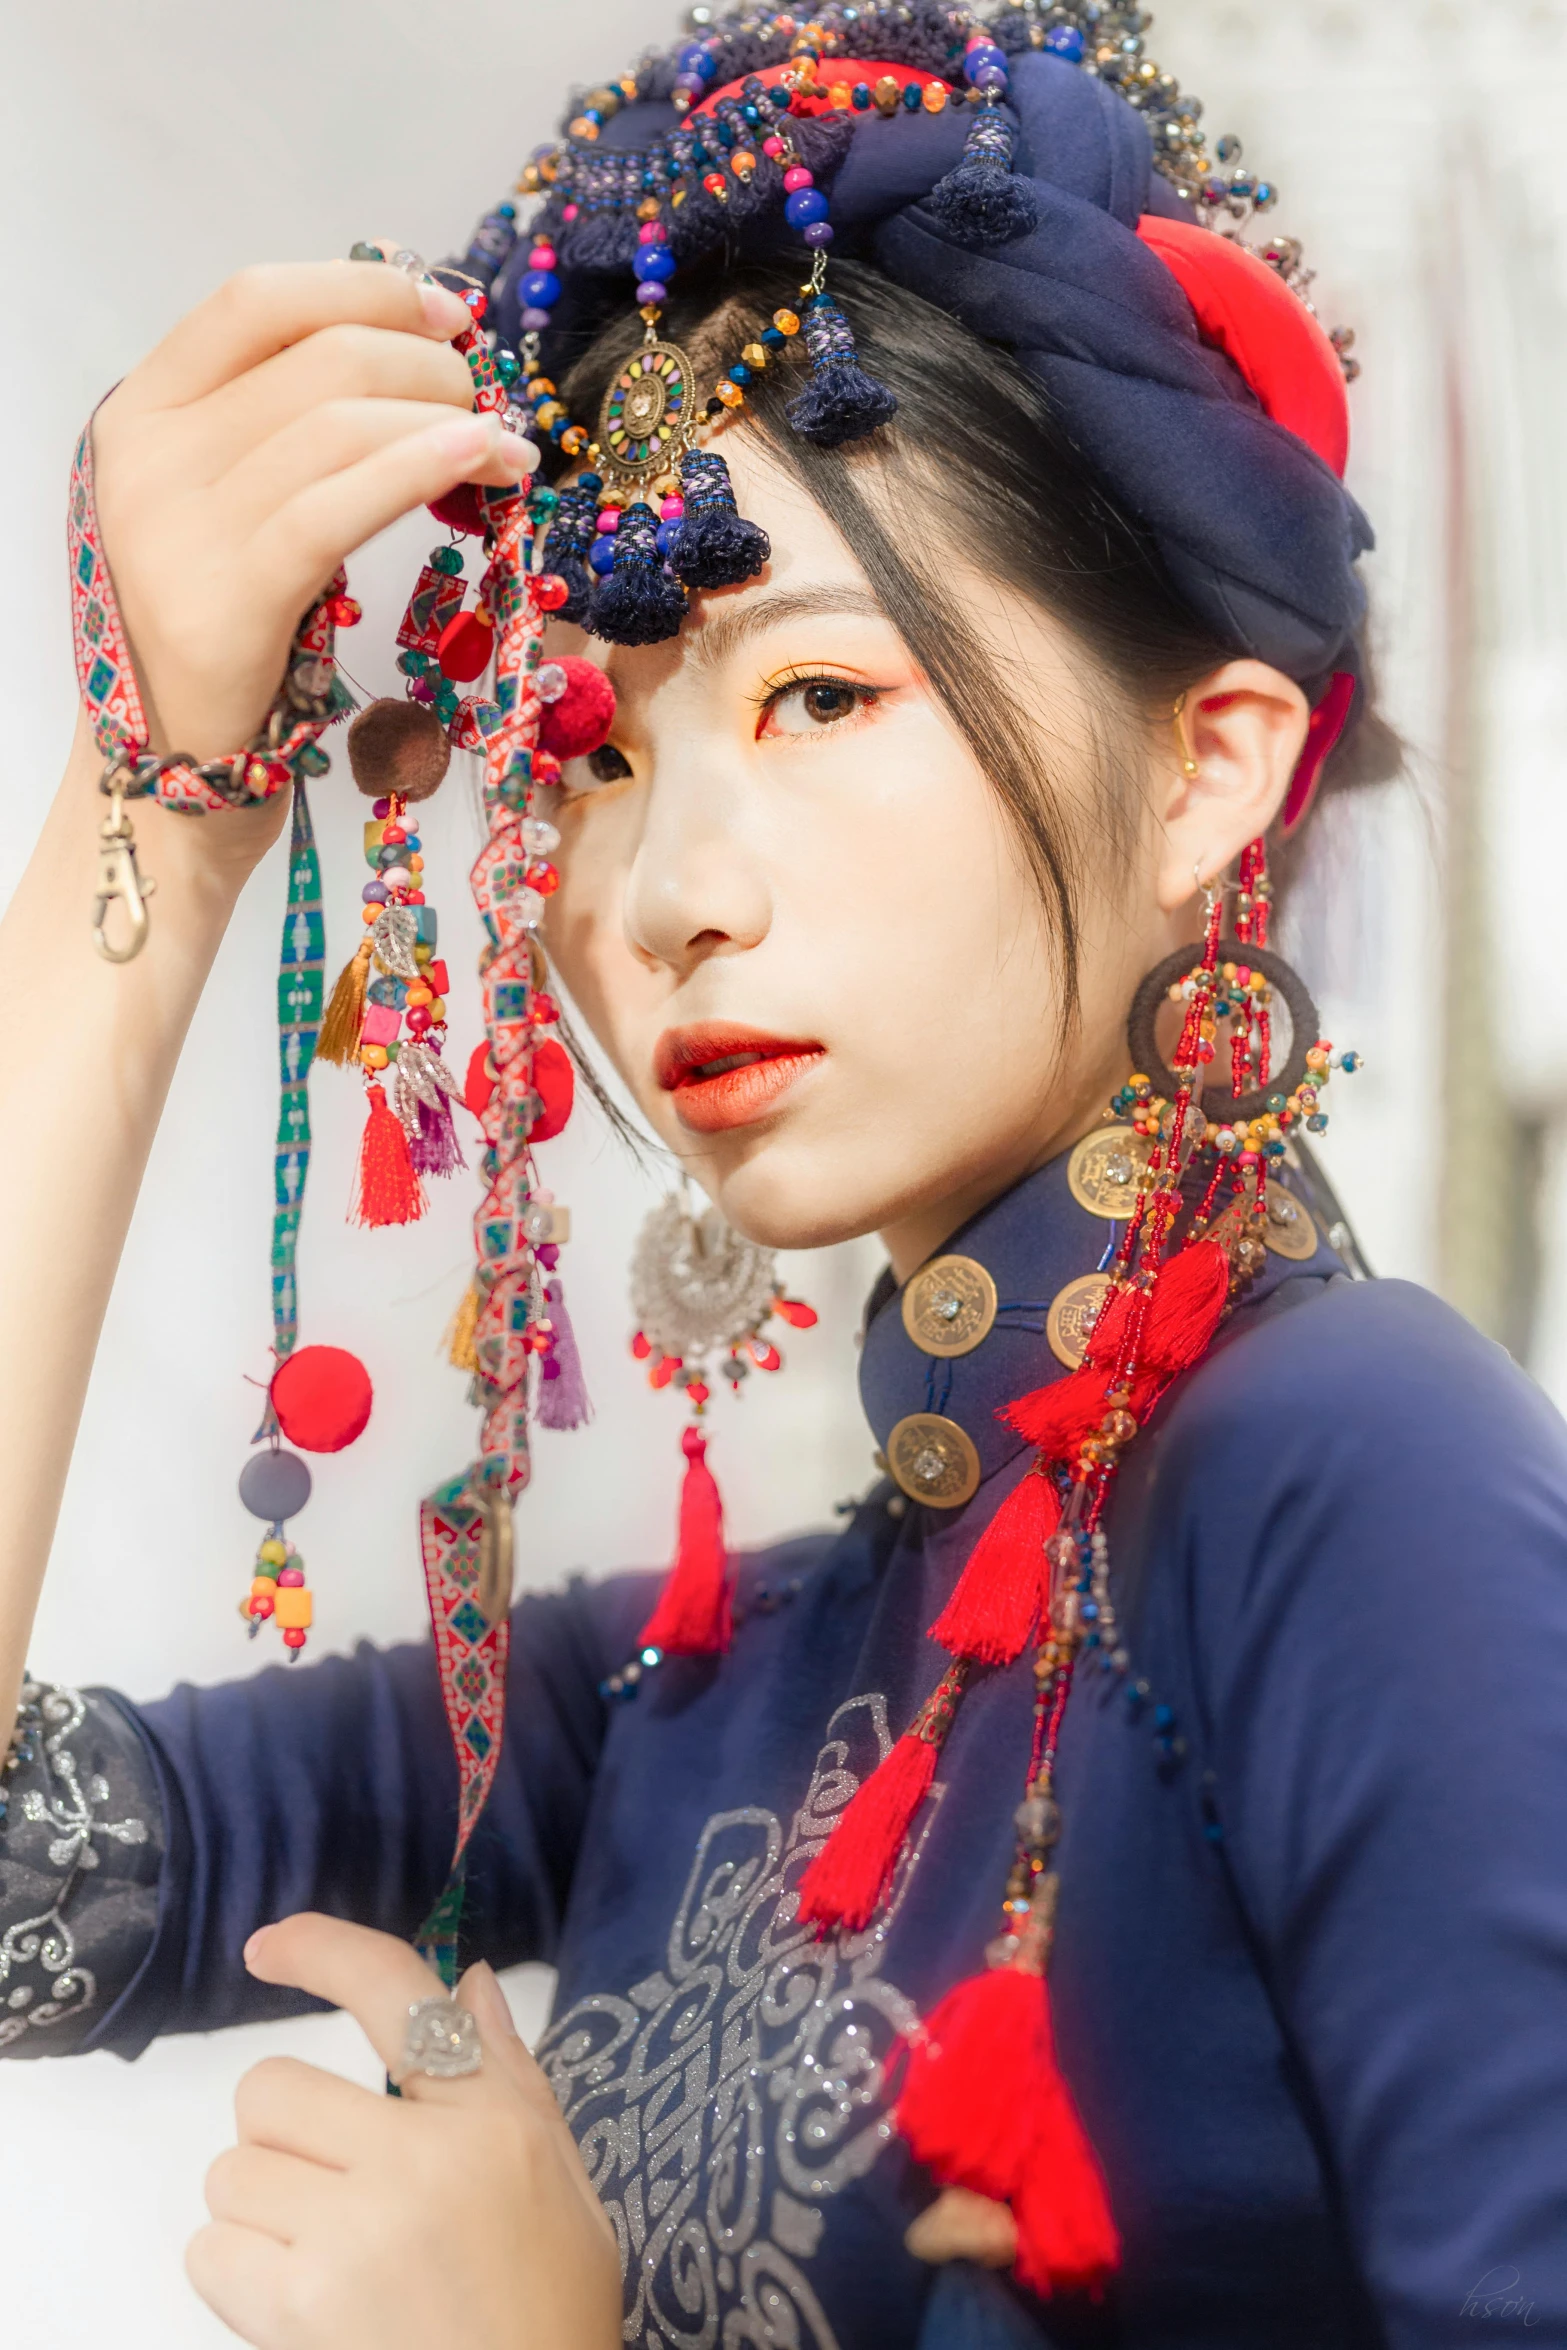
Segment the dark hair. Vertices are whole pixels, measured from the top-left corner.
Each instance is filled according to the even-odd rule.
[[[890,427],[849,447],[823,452],[791,430],[783,410],[801,386],[801,369],[783,355],[748,387],[746,413],[769,452],[833,517],[883,607],[1001,798],[1051,910],[1067,1011],[1075,1011],[1081,877],[1095,849],[1124,866],[1136,839],[1140,812],[1123,779],[1142,757],[1141,727],[1189,685],[1233,656],[1179,598],[1147,534],[1108,498],[1065,433],[1045,394],[1007,354],[864,264],[836,261],[832,284],[849,314],[864,365],[896,394],[900,411]],[[1072,795],[1053,786],[1044,743],[1011,716],[1015,698],[950,583],[954,553],[1042,606],[1082,645],[1098,786],[1085,819]],[[797,261],[682,272],[683,291],[664,310],[660,330],[690,352],[704,381],[730,363],[776,309],[798,301]],[[621,309],[573,364],[564,389],[573,413],[595,416],[602,392],[641,336],[638,320]],[[1386,728],[1362,718],[1354,772],[1342,753],[1337,780],[1376,780],[1397,770]],[[866,494],[875,476],[887,485],[879,499]]]

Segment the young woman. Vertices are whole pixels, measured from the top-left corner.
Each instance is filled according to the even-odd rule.
[[[1266,840],[1308,821],[1312,784],[1373,767],[1337,357],[1284,281],[1196,222],[1260,192],[1210,183],[1194,109],[1146,58],[1132,11],[874,5],[726,21],[588,99],[562,150],[530,167],[544,200],[531,245],[498,213],[447,283],[490,290],[487,330],[569,495],[534,500],[550,604],[551,651],[600,664],[616,711],[555,787],[535,746],[493,772],[562,837],[543,938],[599,1047],[735,1232],[763,1250],[880,1232],[891,1264],[868,1306],[860,1389],[889,1470],[842,1530],[702,1574],[701,1435],[689,1441],[688,1546],[665,1592],[636,1575],[527,1599],[513,1613],[508,1734],[467,1862],[466,1944],[559,1967],[558,2013],[533,2067],[482,1965],[451,2008],[406,1946],[444,1884],[459,1789],[428,1651],[360,1656],[144,1706],[26,1686],[1,1855],[8,2054],[115,2047],[333,1999],[359,2013],[406,2094],[384,2102],[290,2064],[249,2075],[191,2269],[215,2307],[254,2342],[909,2345],[1440,2344],[1516,2285],[1542,2341],[1567,2337],[1567,1919],[1557,1828],[1567,1787],[1567,1443],[1551,1409],[1501,1355],[1418,1289],[1365,1282],[1303,1144],[1328,1074],[1304,991],[1266,946]],[[534,450],[471,404],[472,304],[369,259],[247,274],[195,312],[109,399],[93,427],[99,523],[155,741],[210,761],[257,736],[303,608],[375,529],[466,481],[503,549]],[[96,757],[85,732],[3,935],[3,980],[38,1007],[8,1064],[36,1138],[0,1234],[9,1331],[0,1642],[15,1687],[102,1306],[175,1056],[235,895],[282,820],[281,801],[158,831],[151,943],[122,969],[92,953]],[[59,1085],[90,1049],[112,1092]]]

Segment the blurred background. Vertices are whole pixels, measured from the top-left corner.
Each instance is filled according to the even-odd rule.
[[[1150,48],[1284,192],[1274,225],[1305,240],[1323,322],[1358,329],[1353,482],[1381,538],[1371,569],[1384,706],[1411,748],[1407,781],[1327,815],[1284,942],[1317,990],[1331,1037],[1366,1052],[1367,1073],[1336,1087],[1328,1160],[1374,1268],[1439,1288],[1567,1402],[1567,1039],[1554,963],[1567,869],[1566,476],[1558,409],[1567,367],[1567,198],[1558,153],[1567,75],[1566,0],[1163,0]],[[674,30],[674,12],[647,0],[337,0],[242,9],[189,0],[61,1],[8,17],[0,163],[17,316],[0,352],[0,497],[11,553],[0,574],[0,669],[7,738],[0,900],[24,865],[65,757],[75,708],[62,554],[64,487],[73,438],[94,402],[191,303],[246,261],[344,254],[355,237],[391,235],[434,257],[458,244],[553,122],[566,85],[599,79]],[[247,894],[197,1021],[137,1216],[91,1392],[32,1660],[50,1678],[109,1682],[141,1698],[262,1664],[235,1626],[255,1535],[234,1494],[267,1365],[274,963],[285,870],[275,857]],[[240,2071],[273,2048],[376,2078],[353,2028],[338,2018],[159,2046],[139,2063],[0,2064],[0,2334],[178,2350],[232,2339],[195,2303],[178,2266]],[[352,1454],[322,1464],[303,1537],[318,1597],[313,1652],[421,1633],[416,1497],[469,1457],[472,1421],[439,1340],[466,1279],[468,1191],[453,1184],[411,1233],[370,1236],[343,1225],[359,1116],[356,1088],[327,1070],[312,1089],[318,1141],[302,1253],[303,1338],[354,1347],[378,1380],[376,1418]],[[517,1530],[527,1580],[664,1560],[673,1522],[679,1413],[630,1364],[623,1274],[637,1224],[659,1192],[584,1107],[544,1167],[576,1221],[564,1271],[598,1411],[589,1435],[543,1436]],[[758,1542],[816,1523],[871,1474],[854,1384],[853,1329],[879,1253],[868,1243],[786,1264],[823,1324],[791,1342],[788,1374],[719,1414],[721,1469],[734,1534]],[[372,692],[394,682],[387,649],[430,528],[415,519],[355,560],[352,584],[367,613],[346,657]],[[473,969],[463,877],[479,832],[470,794],[448,788],[421,826],[453,975]],[[330,777],[316,791],[332,966],[348,952],[360,808]],[[542,2017],[549,1979],[535,1968],[508,1983],[526,2029]],[[476,990],[456,986],[454,1039],[477,1037]]]

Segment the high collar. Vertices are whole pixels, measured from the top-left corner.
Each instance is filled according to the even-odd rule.
[[[1050,1162],[982,1209],[943,1244],[937,1255],[967,1257],[985,1268],[996,1285],[998,1308],[993,1328],[971,1353],[946,1360],[923,1353],[904,1327],[901,1288],[886,1274],[872,1295],[860,1366],[861,1403],[880,1447],[905,1416],[936,1413],[963,1427],[979,1454],[982,1484],[971,1509],[982,1506],[990,1478],[1025,1451],[1024,1441],[1000,1423],[996,1414],[1012,1400],[1068,1375],[1046,1338],[1046,1316],[1061,1289],[1100,1267],[1116,1227],[1082,1207],[1069,1189],[1069,1151]],[[1291,1278],[1322,1279],[1343,1269],[1338,1257],[1320,1239],[1315,1255],[1302,1263],[1270,1255],[1240,1311],[1249,1312]]]

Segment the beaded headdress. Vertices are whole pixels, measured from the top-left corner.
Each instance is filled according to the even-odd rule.
[[[738,512],[719,436],[763,370],[797,369],[791,428],[826,449],[896,429],[896,400],[863,364],[830,264],[848,251],[1008,351],[1045,390],[1088,468],[1151,540],[1176,589],[1222,641],[1271,661],[1307,686],[1314,717],[1284,818],[1297,823],[1356,702],[1365,522],[1344,489],[1350,339],[1316,323],[1300,248],[1259,228],[1276,197],[1227,140],[1209,150],[1198,104],[1146,55],[1142,12],[1093,0],[1023,0],[989,15],[932,0],[846,0],[809,16],[693,8],[684,42],[586,95],[441,277],[464,293],[475,402],[541,443],[558,486],[453,493],[435,511],[453,535],[421,572],[399,638],[407,695],[356,720],[355,775],[374,796],[362,946],[323,1005],[320,885],[301,783],[326,763],[317,738],[346,709],[332,633],[359,616],[340,578],[304,623],[266,735],[206,769],[152,755],[92,509],[90,437],[80,451],[72,517],[79,670],[111,794],[97,926],[120,898],[141,941],[147,918],[124,801],[219,809],[296,786],[296,814],[279,1008],[283,1082],[274,1260],[276,1358],[251,1507],[279,1521],[302,1497],[278,1431],[331,1451],[364,1425],[369,1385],[300,1350],[293,1262],[310,1135],[305,1089],[314,1056],[358,1065],[370,1100],[360,1197],[368,1223],[417,1213],[423,1172],[451,1172],[453,1098],[483,1130],[475,1276],[455,1342],[482,1414],[477,1459],[423,1505],[422,1552],[462,1792],[454,1876],[422,1939],[448,1973],[454,1964],[464,1852],[493,1780],[504,1722],[511,1499],[529,1477],[529,1414],[563,1427],[586,1416],[557,1268],[570,1222],[539,1183],[533,1152],[570,1109],[570,1079],[538,939],[558,837],[538,793],[608,735],[613,699],[599,669],[542,658],[545,616],[559,614],[615,645],[658,643],[680,630],[693,594],[741,585],[769,561],[767,536]],[[1101,2173],[1054,2058],[1046,1980],[1057,1898],[1055,1744],[1076,1672],[1131,1668],[1116,1620],[1104,1518],[1120,1461],[1174,1380],[1202,1356],[1292,1211],[1272,1174],[1303,1133],[1320,1131],[1332,1056],[1304,990],[1268,946],[1271,893],[1262,843],[1253,844],[1233,892],[1211,890],[1203,937],[1151,976],[1132,1012],[1133,1075],[1097,1138],[1113,1238],[1057,1377],[1004,1415],[1036,1456],[979,1541],[932,1635],[947,1657],[931,1695],[810,1859],[798,1889],[801,1926],[854,1935],[872,1926],[973,1678],[1032,1652],[1038,1703],[1000,1929],[982,1968],[909,2033],[896,2124],[935,2180],[1011,2207],[1020,2281],[1038,2293],[1100,2287],[1118,2251]],[[471,876],[484,927],[484,1038],[460,1090],[443,1063],[444,978],[411,808],[456,745],[482,756],[488,836]],[[684,1547],[631,1665],[606,1686],[625,1698],[670,1654],[713,1654],[731,1638],[729,1568],[700,1436],[689,1430]],[[799,296],[751,329],[711,385],[659,326],[672,283],[798,242]],[[939,1510],[973,1494],[951,1423],[925,1414],[888,1440],[891,1472],[910,1497]],[[629,294],[642,335],[589,421],[573,417],[559,386],[570,364]],[[309,1598],[279,1539],[246,1608],[301,1645]],[[809,1315],[762,1285],[745,1311]],[[1179,1040],[1162,1060],[1154,1015],[1178,1007]],[[467,604],[462,541],[478,542],[477,598]],[[1282,1004],[1292,1033],[1280,1068],[1272,1020]]]

